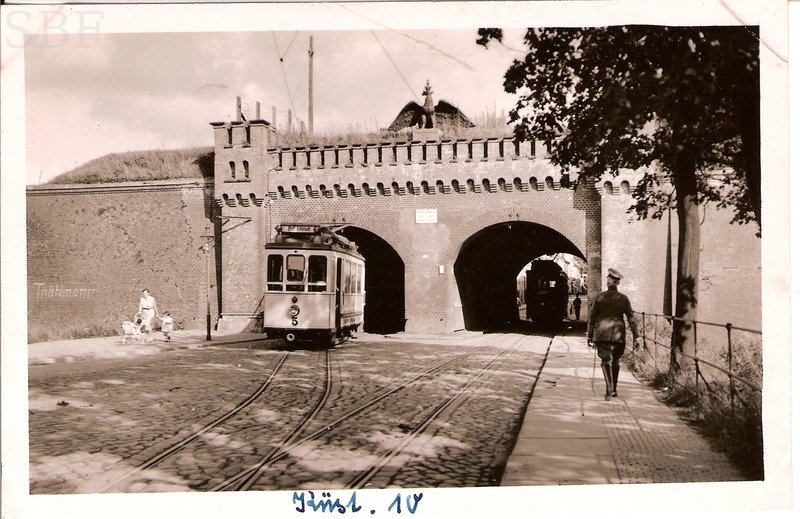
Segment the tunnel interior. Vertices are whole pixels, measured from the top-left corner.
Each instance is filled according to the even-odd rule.
[[[405,323],[405,270],[404,263],[393,247],[379,236],[362,228],[350,226],[343,229],[338,233],[357,244],[359,253],[365,258],[365,302],[364,331],[368,333],[394,333],[404,331]]]
[[[456,280],[462,305],[465,326],[466,330],[485,331],[500,330],[514,326],[520,318],[517,302],[517,276],[525,265],[540,256],[567,253],[585,259],[583,253],[567,238],[553,229],[533,222],[509,221],[484,228],[467,239],[462,246],[454,267]]]

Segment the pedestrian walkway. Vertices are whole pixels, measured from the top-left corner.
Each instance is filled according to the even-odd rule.
[[[619,398],[604,401],[605,387],[598,359],[583,337],[555,337],[528,406],[516,445],[508,461],[501,486],[571,484],[662,483],[716,481],[740,481],[744,479],[721,453],[714,452],[697,432],[679,418],[675,410],[659,401],[651,389],[634,378],[625,366],[621,366],[618,384]]]
[[[127,341],[123,345],[121,336],[101,337],[78,339],[70,339],[28,344],[28,365],[49,364],[57,362],[71,362],[79,358],[117,358],[138,355],[148,355],[170,350],[196,348],[212,345],[233,344],[258,340],[264,340],[264,334],[252,333],[232,333],[212,332],[212,341],[206,341],[206,330],[179,330],[171,332],[171,341],[166,342],[161,332],[154,332],[152,342],[144,343]]]

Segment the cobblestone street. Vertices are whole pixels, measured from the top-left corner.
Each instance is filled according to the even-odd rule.
[[[272,350],[265,343],[183,349],[129,358],[96,359],[29,367],[30,422],[30,489],[33,494],[67,493],[352,488],[489,486],[499,484],[528,400],[550,343],[550,338],[512,334],[471,334],[459,339],[421,339],[410,342],[367,335],[331,350]]]

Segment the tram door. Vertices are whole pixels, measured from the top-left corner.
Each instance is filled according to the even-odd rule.
[[[334,323],[336,328],[336,332],[337,336],[341,328],[341,313],[342,291],[342,267],[343,263],[342,258],[337,258],[336,266],[335,287],[335,319]]]

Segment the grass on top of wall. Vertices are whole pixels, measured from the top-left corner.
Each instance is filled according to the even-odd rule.
[[[212,147],[197,148],[173,150],[155,150],[114,153],[92,160],[51,180],[49,184],[102,183],[189,178],[213,178],[214,151]]]
[[[90,161],[52,179],[48,184],[67,184],[104,183],[191,178],[213,178],[214,150],[211,146],[187,149],[132,151],[109,154]],[[412,131],[392,132],[376,132],[363,130],[358,126],[350,126],[345,129],[335,129],[326,133],[311,135],[303,133],[278,133],[274,147],[298,147],[343,144],[349,145],[384,142],[409,142],[412,138]],[[464,139],[502,138],[512,136],[513,131],[505,122],[505,113],[496,114],[486,111],[473,119],[478,124],[473,128],[443,128],[442,139]]]

